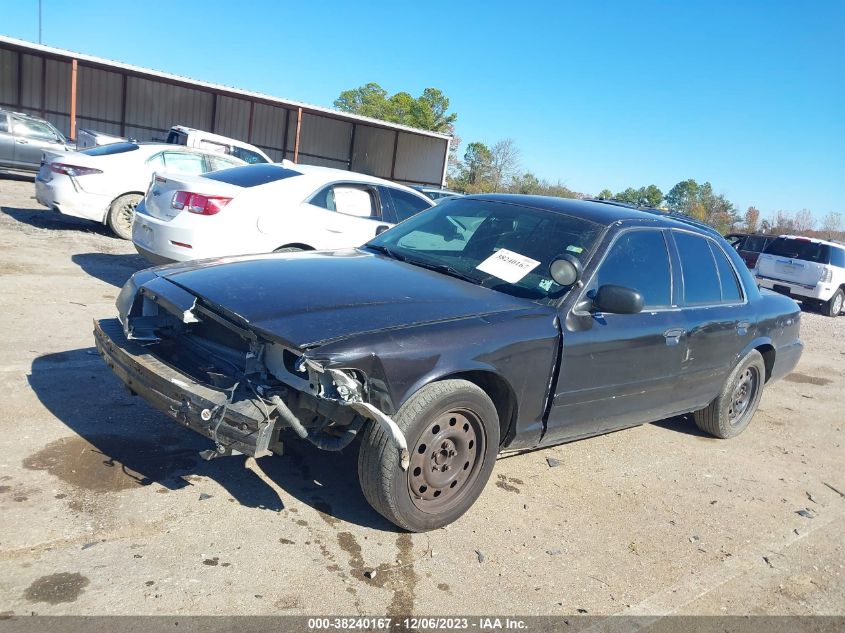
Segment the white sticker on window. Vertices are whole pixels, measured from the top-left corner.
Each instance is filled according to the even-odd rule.
[[[509,283],[514,284],[518,282],[526,275],[540,264],[540,262],[506,249],[500,249],[478,265],[476,269],[499,278]]]

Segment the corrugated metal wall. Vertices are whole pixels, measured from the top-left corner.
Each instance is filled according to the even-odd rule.
[[[241,96],[184,81],[171,80],[117,67],[80,60],[77,65],[76,94],[76,126],[142,140],[165,140],[170,126],[179,124],[210,131],[252,143],[263,149],[273,160],[294,159],[299,108],[293,106],[273,105],[249,96]],[[343,117],[341,113],[335,116],[302,108],[297,160],[302,163],[327,166],[356,171],[408,183],[441,184],[447,140],[406,131],[379,127]],[[72,65],[68,55],[61,56],[27,48],[20,49],[0,42],[0,105],[46,118],[66,134],[70,131]]]

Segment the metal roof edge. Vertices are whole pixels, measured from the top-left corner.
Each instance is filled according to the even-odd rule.
[[[303,109],[311,112],[327,114],[333,117],[374,125],[378,127],[392,129],[445,140],[453,138],[449,135],[345,112],[338,110],[268,95],[264,93],[255,92],[155,70],[59,48],[38,44],[0,34],[0,42],[33,51],[85,62],[85,61],[151,77],[156,77],[217,91],[274,102],[280,105]]]

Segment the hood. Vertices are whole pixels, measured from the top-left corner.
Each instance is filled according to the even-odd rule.
[[[155,272],[216,308],[239,317],[257,331],[300,349],[375,331],[532,308],[537,306],[528,300],[517,298],[455,278],[386,257],[357,250],[307,252],[292,254],[274,254],[226,260],[210,260],[190,262],[159,268]]]

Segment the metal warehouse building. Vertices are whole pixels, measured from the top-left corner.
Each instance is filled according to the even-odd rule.
[[[0,36],[0,106],[46,118],[73,139],[79,127],[142,140],[164,140],[171,125],[184,125],[247,141],[262,148],[274,160],[288,159],[297,162],[347,169],[406,183],[440,185],[444,182],[450,140],[449,136],[251,92],[190,79]]]

